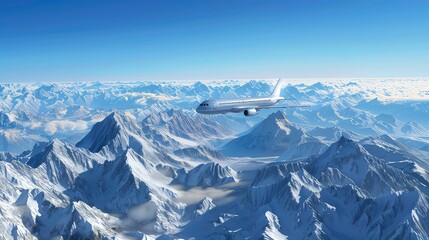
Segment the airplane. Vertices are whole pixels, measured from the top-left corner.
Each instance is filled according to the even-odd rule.
[[[202,114],[225,114],[230,112],[235,113],[243,112],[244,116],[253,116],[259,113],[260,109],[286,108],[307,107],[310,105],[288,106],[273,106],[274,104],[287,99],[280,97],[280,93],[283,83],[281,79],[279,79],[271,95],[264,97],[237,98],[231,99],[211,99],[203,101],[196,109],[196,112]]]

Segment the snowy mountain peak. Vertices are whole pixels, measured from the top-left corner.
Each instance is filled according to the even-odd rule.
[[[401,143],[398,142],[388,135],[383,135],[376,137],[370,137],[363,139],[359,142],[370,154],[380,159],[384,159],[388,160],[389,165],[408,172],[412,173],[416,163],[421,163],[424,165],[418,158],[409,152],[407,147]]]
[[[102,164],[98,164],[88,171],[81,174],[76,180],[73,196],[79,200],[83,200],[89,204],[95,206],[100,209],[114,212],[119,211],[126,207],[131,205],[145,202],[149,200],[149,189],[147,185],[144,181],[150,183],[149,172],[148,168],[144,166],[142,159],[135,154],[132,149],[127,149],[123,154],[113,161],[106,161]],[[116,203],[114,206],[110,204],[112,201]]]
[[[401,128],[401,132],[407,134],[419,135],[423,135],[428,134],[429,131],[419,124],[415,122],[411,121],[407,123]]]
[[[126,113],[113,112],[107,116],[103,121],[105,121],[105,124],[113,124],[125,129],[133,130],[133,128],[138,128],[138,125],[136,121],[134,116],[130,114]]]
[[[167,122],[168,122],[175,112],[180,115],[179,111],[175,110],[172,108],[173,109],[169,109],[165,112],[156,112],[152,113],[143,120],[143,124],[151,126],[157,126],[165,124]]]
[[[296,127],[291,123],[287,120],[286,114],[282,111],[278,111],[276,112],[271,114],[259,124],[256,126],[252,132],[257,131],[264,131],[268,132],[273,131],[277,132],[278,131],[283,132],[281,133],[289,135],[293,132],[298,132],[302,133],[302,131]]]
[[[214,203],[213,204],[213,199],[210,198],[210,197],[206,197],[200,201],[198,205],[197,205],[195,210],[194,213],[197,216],[202,215],[209,211],[215,207],[216,207]]]
[[[50,181],[54,183],[58,183],[65,187],[70,187],[73,183],[75,178],[81,173],[91,168],[95,162],[99,162],[103,160],[100,156],[91,153],[84,149],[80,149],[72,145],[66,143],[58,139],[54,139],[38,149],[37,153],[31,156],[27,163],[30,166],[47,175]]]
[[[102,212],[95,208],[89,206],[85,203],[81,201],[73,202],[68,206],[63,208],[57,208],[41,209],[44,214],[49,215],[51,219],[41,218],[37,218],[38,226],[37,230],[38,238],[47,239],[51,239],[55,238],[59,235],[67,239],[102,239],[116,234],[115,230],[111,228],[119,219]]]
[[[397,144],[397,143],[392,137],[387,134],[383,134],[378,138],[382,139],[382,140],[392,144]]]
[[[337,141],[337,145],[343,145],[349,143],[351,144],[356,143],[354,141],[344,136],[341,136],[339,140]]]
[[[196,82],[193,86],[195,90],[204,91],[209,91],[209,90],[208,86],[200,81],[199,81],[197,82]]]
[[[329,197],[333,197],[341,199],[344,203],[352,204],[356,203],[358,199],[363,199],[368,198],[368,194],[366,193],[361,189],[355,185],[351,184],[348,184],[344,186],[332,186],[325,188],[321,191],[321,198],[323,199],[325,198],[330,199],[326,196],[328,195],[332,195]]]
[[[364,188],[373,196],[383,196],[404,188],[409,189],[413,189],[415,184],[413,179],[405,176],[401,170],[407,171],[403,164],[407,165],[410,161],[408,156],[413,157],[405,152],[393,150],[386,144],[386,151],[383,151],[385,147],[381,147],[368,145],[362,146],[362,145],[344,137],[337,142],[331,145],[328,150],[317,158],[311,160],[308,169],[310,173],[320,180],[320,176],[326,177],[331,174],[331,180],[334,175],[339,175],[335,178],[339,181],[333,185],[343,185],[350,180],[359,187]],[[390,166],[394,161],[399,161],[400,166]],[[378,157],[389,160],[389,162],[381,161]],[[372,184],[377,181],[379,184]],[[390,154],[386,156],[386,152]],[[403,162],[404,158],[407,162]]]
[[[307,90],[318,90],[327,91],[333,88],[320,82],[316,82],[318,83],[314,83],[314,84],[307,87]]]
[[[250,81],[246,83],[242,86],[241,87],[241,88],[246,89],[258,89],[270,87],[269,86],[267,83],[259,81],[254,80],[250,80]]]
[[[269,115],[266,119],[267,120],[277,119],[278,120],[283,120],[288,121],[286,115],[284,111],[278,111],[276,112],[275,112]]]
[[[189,187],[193,187],[197,186],[204,187],[208,187],[219,186],[223,184],[237,181],[235,177],[236,176],[236,172],[228,166],[224,167],[216,163],[209,163],[205,164],[201,164],[189,171],[186,175],[182,175],[177,178],[173,180],[173,183],[178,184],[183,184]]]
[[[362,183],[363,180],[368,170],[369,165],[370,165],[369,161],[373,158],[362,146],[354,141],[343,136],[338,141],[334,143],[322,154],[318,157],[310,160],[311,163],[309,171],[315,176],[318,177],[330,168],[334,169],[338,169],[345,175],[355,181]]]
[[[325,128],[317,127],[308,132],[308,134],[324,142],[328,143],[332,143],[338,141],[341,136],[344,136],[351,139],[357,139],[361,138],[355,133],[351,131],[347,131],[339,127],[335,126],[333,127],[327,127]]]
[[[54,138],[49,142],[43,145],[39,145],[35,146],[34,152],[37,153],[31,157],[27,163],[30,167],[36,168],[42,164],[47,160],[51,158],[50,154],[55,155],[61,154],[61,153],[64,149],[68,147],[67,144],[56,138]]]
[[[251,154],[255,156],[278,156],[286,151],[290,151],[285,157],[289,158],[294,157],[307,157],[318,152],[324,145],[318,140],[305,134],[302,129],[298,128],[288,121],[284,112],[281,110],[270,115],[265,119],[254,127],[249,133],[233,140],[224,146],[223,151],[227,156],[249,156],[246,154]],[[295,149],[299,146],[309,142],[320,143],[310,147],[312,151],[307,151],[310,155],[305,154],[304,148],[302,149]]]
[[[112,113],[103,120],[97,123],[93,126],[91,130],[81,141],[76,144],[77,147],[85,148],[92,152],[98,152],[110,141],[114,139],[119,132],[120,128],[120,124],[116,120],[118,114]]]
[[[280,232],[280,228],[281,228],[278,217],[276,215],[269,211],[268,210],[265,214],[266,220],[267,221],[266,226],[262,235],[263,235],[264,239],[274,239],[272,240],[279,239],[287,239],[287,237]]]
[[[134,175],[135,184],[139,184],[139,181],[143,181],[148,179],[146,175],[150,173],[151,169],[148,164],[144,161],[140,155],[136,153],[133,149],[129,148],[127,149],[126,149],[122,156],[121,156],[117,159],[113,161],[112,162],[112,168],[115,169],[122,169],[126,168],[126,171],[130,171],[130,173]]]
[[[179,120],[189,117],[189,116],[186,115],[183,111],[184,110],[179,110],[172,108],[167,111],[166,110],[166,115],[171,118]],[[169,119],[170,122],[173,119]]]
[[[176,141],[184,143],[189,141],[183,139],[194,140],[200,142],[215,137],[223,137],[231,133],[226,127],[219,123],[201,115],[193,116],[180,110],[171,109],[165,112],[159,112],[150,114],[143,122],[145,133],[153,132],[153,130],[157,130],[157,134],[165,135],[165,132]]]
[[[402,144],[398,142],[390,136],[386,134],[385,134],[375,137],[368,137],[363,139],[359,141],[359,145],[360,144],[364,146],[368,146],[381,148],[388,149],[398,149],[396,150],[402,149],[406,149],[406,147]]]
[[[9,115],[1,111],[0,112],[0,128],[12,128],[16,127],[16,122],[12,121]]]
[[[395,125],[399,124],[398,123],[398,120],[393,117],[392,115],[388,114],[380,114],[376,116],[375,119],[379,121],[383,121],[390,124]]]
[[[19,196],[14,203],[14,205],[18,206],[27,205],[31,204],[32,198],[33,198],[40,194],[40,196],[42,199],[44,194],[37,189],[28,190],[30,189],[25,189],[23,190],[22,190]],[[34,207],[37,208],[37,206]]]
[[[364,153],[366,153],[365,149],[356,142],[350,139],[343,136],[338,140],[338,141],[330,146],[326,152],[330,154],[330,156],[335,157],[341,158],[344,157],[351,155],[358,155]]]
[[[187,122],[191,120],[191,117],[187,115],[181,110],[180,110],[172,108],[166,111],[162,112],[155,112],[151,114],[143,120],[143,124],[151,126],[161,126],[168,123],[169,122],[175,122],[180,123]]]
[[[141,129],[135,118],[115,112],[113,112],[100,122],[96,123],[92,128],[90,132],[80,141],[75,146],[83,148],[95,153],[99,152],[104,149],[103,153],[107,154],[110,153],[122,153],[129,145],[130,140],[130,136],[138,135],[141,131]]]

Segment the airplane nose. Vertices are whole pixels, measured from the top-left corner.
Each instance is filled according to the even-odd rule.
[[[199,106],[196,108],[196,112],[199,113],[201,112],[201,108]]]

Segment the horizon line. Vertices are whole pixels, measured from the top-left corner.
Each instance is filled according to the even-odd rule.
[[[76,83],[99,82],[115,83],[118,82],[172,82],[189,81],[193,81],[197,82],[200,81],[204,82],[211,81],[253,81],[251,80],[260,81],[271,81],[280,79],[289,80],[305,80],[309,81],[320,80],[385,80],[392,79],[397,80],[402,79],[415,80],[419,79],[424,80],[429,80],[429,76],[422,77],[412,76],[405,77],[301,77],[295,78],[291,77],[263,78],[227,78],[219,79],[221,78],[207,79],[153,79],[131,80],[133,79],[125,80],[112,80],[108,79],[88,80],[68,80],[64,81],[58,80],[54,80],[34,81],[30,80],[26,81],[6,81],[4,82],[0,81],[0,84],[14,84],[37,83]]]

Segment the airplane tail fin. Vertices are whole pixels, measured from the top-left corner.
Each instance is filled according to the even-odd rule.
[[[272,98],[276,98],[280,97],[280,93],[282,88],[283,83],[282,79],[279,79],[270,97]]]

